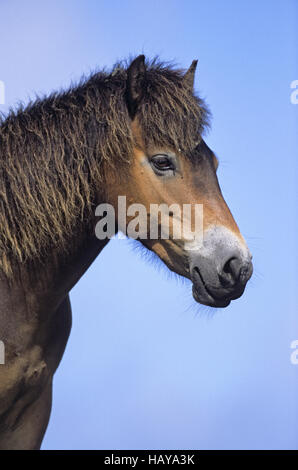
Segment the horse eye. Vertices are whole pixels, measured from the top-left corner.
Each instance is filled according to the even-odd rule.
[[[165,155],[156,155],[151,158],[151,162],[155,168],[159,171],[164,171],[173,170],[175,169],[173,164],[171,160]]]

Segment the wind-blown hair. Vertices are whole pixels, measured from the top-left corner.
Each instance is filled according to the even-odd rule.
[[[11,274],[13,264],[43,259],[51,249],[61,254],[84,232],[93,230],[94,207],[97,193],[104,194],[104,189],[108,183],[109,168],[113,168],[125,177],[133,152],[134,143],[131,128],[131,122],[126,103],[127,63],[118,63],[110,73],[104,71],[96,73],[65,92],[55,93],[13,111],[0,121],[0,268],[7,275]],[[208,112],[202,101],[194,96],[183,84],[183,72],[154,60],[147,63],[144,99],[137,112],[143,139],[146,145],[166,146],[181,151],[190,158],[207,122]]]
[[[183,83],[183,76],[185,71],[172,69],[171,67],[164,67],[163,64],[153,61],[146,71],[144,99],[138,110],[137,115],[142,133],[143,140],[146,146],[154,145],[158,147],[164,147],[173,149],[175,151],[180,150],[187,157],[191,159],[196,156],[194,150],[199,142],[203,133],[209,122],[209,112],[202,99],[194,95],[190,89]]]

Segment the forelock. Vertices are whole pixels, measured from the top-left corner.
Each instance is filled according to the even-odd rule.
[[[144,99],[138,110],[137,115],[138,120],[141,129],[143,141],[147,147],[151,146],[168,147],[177,151],[179,148],[185,155],[190,155],[201,139],[203,133],[209,122],[209,112],[203,100],[189,90],[183,83],[183,71],[164,66],[154,64],[147,68],[146,75]]]

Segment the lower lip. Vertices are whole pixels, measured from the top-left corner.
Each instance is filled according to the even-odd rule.
[[[193,286],[193,296],[195,300],[199,303],[212,307],[217,308],[222,308],[226,307],[230,304],[231,300],[230,299],[218,300],[220,299],[215,300],[206,290],[204,287],[205,293],[204,298],[200,298],[200,297],[196,290],[194,284]]]

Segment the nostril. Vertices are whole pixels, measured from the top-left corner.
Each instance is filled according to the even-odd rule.
[[[237,258],[232,258],[226,263],[225,267],[227,264],[227,268],[235,280],[239,278],[240,274],[241,267],[242,265],[241,261]]]
[[[219,273],[219,277],[223,286],[231,285],[235,284],[238,280],[240,276],[241,266],[242,265],[240,260],[239,259],[235,257],[231,257],[226,262],[223,267],[221,273]]]

